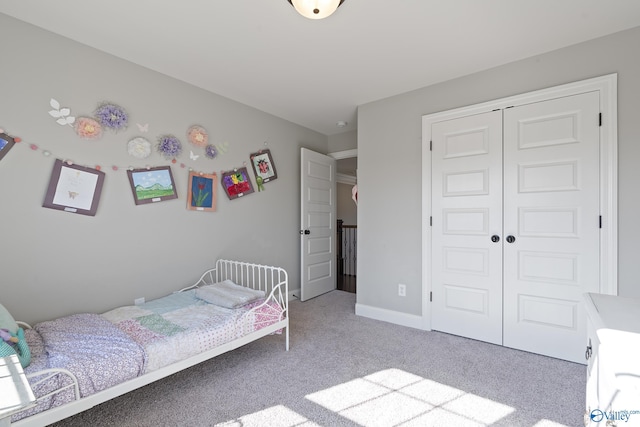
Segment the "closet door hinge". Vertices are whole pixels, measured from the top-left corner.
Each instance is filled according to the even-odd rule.
[[[430,302],[432,302],[432,292],[430,292]]]
[[[599,219],[599,227],[601,230],[602,226],[602,217],[600,214]]]
[[[432,216],[430,216],[430,226],[432,226]]]
[[[602,113],[599,113],[599,127],[603,126],[602,125]]]
[[[432,141],[430,141],[430,151],[432,151]]]

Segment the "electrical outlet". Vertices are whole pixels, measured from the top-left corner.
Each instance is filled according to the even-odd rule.
[[[403,297],[406,296],[406,285],[404,284],[398,284],[398,295]]]
[[[145,297],[135,298],[134,303],[136,305],[141,305],[145,303]]]

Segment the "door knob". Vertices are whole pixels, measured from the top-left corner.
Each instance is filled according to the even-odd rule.
[[[310,234],[310,230],[306,229],[304,230],[300,230],[300,232],[298,233],[308,235]]]
[[[506,241],[509,243],[511,243],[515,242],[516,239],[515,238],[513,235],[510,235],[506,237]]]
[[[495,243],[498,242],[499,242],[500,238],[498,235],[495,235],[491,236],[491,241]]]

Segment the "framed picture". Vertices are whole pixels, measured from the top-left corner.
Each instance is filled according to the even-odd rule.
[[[263,183],[266,183],[273,180],[277,179],[277,174],[276,170],[271,153],[269,149],[265,149],[250,155],[251,162],[256,178],[256,179],[261,178]]]
[[[95,216],[105,176],[104,172],[97,170],[67,163],[59,159],[56,159],[43,206],[49,208],[74,213],[92,216]]]
[[[189,174],[189,179],[187,203],[187,210],[208,211],[216,211],[217,187],[217,174],[207,174],[191,171]]]
[[[7,135],[4,133],[0,133],[0,161],[15,144],[15,140],[11,137]]]
[[[137,205],[153,203],[178,198],[175,184],[170,166],[162,166],[158,167],[129,170],[127,172],[135,203]]]
[[[229,199],[232,200],[254,192],[254,190],[248,175],[247,169],[246,167],[242,167],[229,172],[222,173],[221,179],[221,183]]]

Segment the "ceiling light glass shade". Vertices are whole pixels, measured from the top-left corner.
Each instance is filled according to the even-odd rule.
[[[305,17],[311,19],[322,19],[329,16],[342,4],[344,0],[288,0],[298,12]]]

